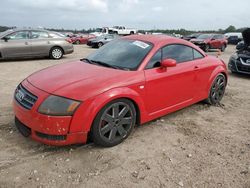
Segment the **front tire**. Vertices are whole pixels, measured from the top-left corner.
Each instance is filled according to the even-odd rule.
[[[219,104],[223,97],[225,92],[226,84],[226,78],[223,74],[219,73],[221,74],[218,74],[216,78],[214,80],[210,89],[209,96],[206,100],[207,103],[211,105],[215,105]]]
[[[210,47],[207,43],[204,48],[204,51],[207,52],[209,51]]]
[[[130,100],[124,99],[118,99],[109,103],[100,110],[95,119],[92,126],[91,131],[92,137],[95,144],[106,147],[111,147],[116,145],[120,143],[126,139],[129,136],[133,129],[135,125],[136,121],[136,112],[135,108],[133,104]]]
[[[50,58],[55,59],[57,60],[62,58],[63,54],[63,52],[62,48],[58,47],[53,47],[50,51]]]
[[[224,43],[221,48],[221,51],[224,52],[226,48],[226,45]]]

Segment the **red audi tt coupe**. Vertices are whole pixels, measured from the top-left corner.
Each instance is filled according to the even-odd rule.
[[[166,36],[140,35],[134,35],[114,40],[85,58],[75,62],[58,65],[37,72],[31,75],[18,85],[14,95],[13,105],[15,116],[15,122],[18,129],[24,136],[32,138],[43,143],[53,145],[66,145],[86,142],[89,136],[96,144],[108,147],[117,145],[127,138],[135,125],[139,125],[203,100],[211,104],[216,104],[220,102],[224,94],[227,82],[227,71],[224,62],[216,57],[208,56],[199,48],[187,41]]]

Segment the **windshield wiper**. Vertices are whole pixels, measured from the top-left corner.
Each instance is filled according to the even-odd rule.
[[[82,58],[82,59],[79,60],[82,61],[86,61],[88,63],[93,64],[93,63],[90,59],[86,58]]]
[[[79,60],[84,61],[85,61],[90,64],[94,64],[103,66],[112,68],[116,69],[129,70],[130,70],[130,69],[114,65],[110,65],[110,64],[99,61],[91,60],[87,58],[84,58]]]
[[[91,62],[94,62],[92,63],[97,64],[103,66],[112,68],[117,69],[122,69],[119,67],[114,65],[110,65],[110,64],[99,61],[91,60]]]

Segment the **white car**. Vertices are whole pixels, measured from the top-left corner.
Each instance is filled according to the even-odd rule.
[[[109,28],[109,33],[112,33],[120,35],[129,35],[136,34],[137,32],[137,30],[135,29],[130,29],[123,26],[115,26],[111,28]]]

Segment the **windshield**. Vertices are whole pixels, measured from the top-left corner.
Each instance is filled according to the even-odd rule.
[[[197,39],[208,39],[212,38],[212,35],[210,34],[203,34],[199,36],[198,35]]]
[[[96,62],[100,62],[123,69],[132,70],[136,70],[146,56],[152,48],[152,44],[143,42],[141,41],[133,40],[119,39],[111,42],[107,44],[92,54],[87,57],[90,61]]]

